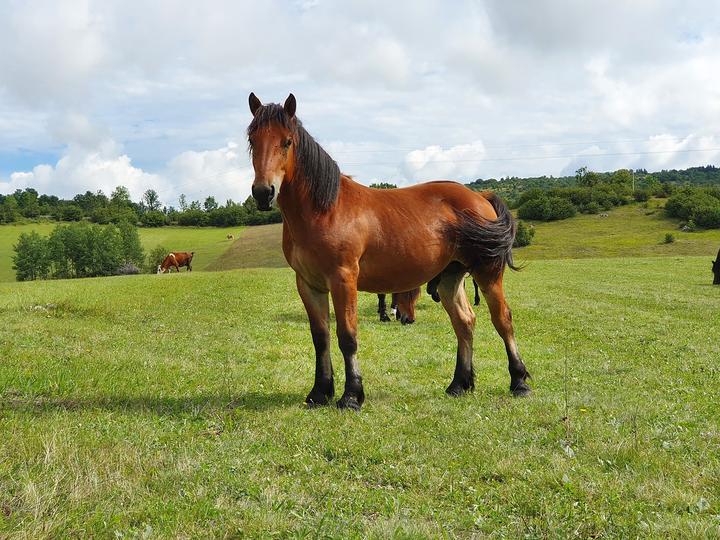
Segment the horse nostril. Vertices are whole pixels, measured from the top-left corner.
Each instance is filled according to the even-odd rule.
[[[275,195],[275,189],[274,185],[254,185],[252,188],[252,195],[258,203],[258,207],[262,210],[269,210]]]

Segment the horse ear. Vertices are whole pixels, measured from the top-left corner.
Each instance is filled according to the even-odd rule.
[[[257,97],[252,91],[249,96],[249,104],[250,110],[253,115],[254,116],[257,111],[262,105],[261,101]]]
[[[296,99],[294,95],[290,93],[284,104],[284,110],[287,115],[291,118],[295,116],[296,108]]]

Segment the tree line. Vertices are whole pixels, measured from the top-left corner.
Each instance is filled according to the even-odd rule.
[[[720,168],[710,165],[679,170],[663,170],[651,173],[644,169],[621,169],[609,172],[593,172],[584,167],[576,171],[575,175],[556,177],[551,176],[478,179],[468,184],[470,188],[478,191],[491,190],[499,194],[514,207],[518,206],[517,201],[524,192],[532,189],[549,190],[559,188],[578,187],[601,184],[616,183],[618,176],[629,182],[632,189],[644,191],[653,196],[670,196],[675,189],[685,186],[720,186]]]
[[[109,197],[100,191],[75,195],[72,199],[61,199],[53,195],[39,194],[34,188],[18,189],[10,195],[0,195],[0,223],[7,223],[44,218],[65,222],[89,221],[98,224],[117,224],[126,222],[148,227],[158,227],[166,225],[195,226],[214,226],[223,227],[243,225],[256,225],[281,222],[281,216],[278,208],[268,212],[259,211],[253,198],[249,197],[241,204],[229,199],[222,205],[211,195],[202,202],[196,200],[188,202],[184,193],[179,197],[179,208],[163,205],[157,192],[151,189],[145,191],[140,201],[132,201],[128,189],[118,185]]]

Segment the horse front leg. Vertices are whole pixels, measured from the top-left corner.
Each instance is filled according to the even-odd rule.
[[[297,288],[306,310],[308,316],[312,338],[315,350],[315,378],[313,387],[305,400],[306,404],[311,407],[327,405],[334,396],[334,385],[333,372],[330,355],[329,343],[330,339],[329,326],[329,306],[328,293],[313,288],[298,275],[296,275]]]
[[[345,370],[345,387],[343,395],[337,403],[338,408],[343,409],[360,410],[365,398],[362,379],[357,358],[357,273],[348,272],[334,280],[331,285],[331,292],[337,323],[337,333],[339,346],[344,358]]]

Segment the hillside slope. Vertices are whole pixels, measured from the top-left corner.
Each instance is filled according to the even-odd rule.
[[[608,218],[597,215],[582,215],[562,221],[532,223],[537,231],[532,246],[515,249],[515,257],[518,262],[534,260],[619,257],[702,255],[714,257],[720,247],[720,230],[703,231],[690,233],[680,231],[676,220],[666,218],[656,202],[645,208],[635,204],[617,208],[608,212]],[[246,228],[238,240],[212,264],[206,269],[211,270],[227,270],[236,268],[277,267],[287,266],[281,248],[282,224]],[[664,243],[666,233],[673,233],[675,241],[669,244]]]

